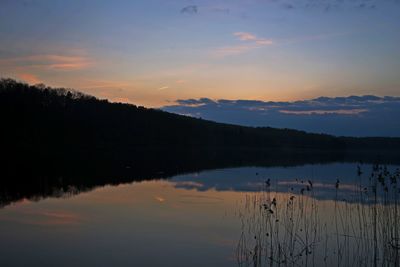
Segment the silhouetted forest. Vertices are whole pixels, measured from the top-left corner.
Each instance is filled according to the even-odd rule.
[[[2,128],[2,139],[14,150],[19,149],[51,154],[67,153],[87,150],[105,153],[116,152],[126,155],[133,153],[137,149],[160,148],[160,147],[173,149],[182,148],[224,148],[241,147],[263,149],[279,148],[322,149],[348,149],[352,148],[367,149],[395,149],[400,148],[400,138],[339,138],[323,134],[311,134],[300,131],[285,129],[276,129],[267,127],[259,128],[247,127],[218,123],[169,113],[155,109],[149,109],[142,107],[128,104],[112,103],[72,90],[59,88],[55,89],[41,85],[32,86],[9,79],[1,79],[0,84],[0,101]]]

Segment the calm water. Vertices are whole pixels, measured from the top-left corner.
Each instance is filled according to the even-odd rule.
[[[267,219],[257,215],[259,200],[265,197],[284,202],[291,196],[302,197],[301,189],[306,187],[309,179],[313,184],[313,193],[306,196],[309,203],[318,204],[320,217],[330,218],[334,211],[334,199],[340,199],[341,206],[351,211],[357,209],[357,195],[354,191],[354,181],[366,181],[373,166],[363,165],[361,178],[357,174],[357,164],[349,163],[336,163],[332,164],[261,168],[252,167],[221,169],[175,176],[167,180],[153,180],[120,185],[99,187],[87,192],[78,193],[73,190],[61,197],[52,197],[34,200],[22,199],[0,209],[0,266],[232,266],[252,264],[254,244],[254,233],[268,236],[268,229],[259,227]],[[329,246],[329,254],[325,247],[307,262],[310,266],[325,263],[325,265],[337,264],[334,259],[339,251],[335,238],[324,240],[314,237],[313,247],[318,243],[321,247]],[[269,178],[268,195],[257,193],[263,190]],[[352,218],[344,217],[345,224],[358,224]],[[305,217],[312,216],[314,211],[305,209]],[[332,224],[322,223],[325,228],[334,227],[333,220],[329,219]],[[335,189],[338,178],[340,182],[340,190]],[[341,265],[352,265],[353,263],[345,261]],[[397,166],[388,166],[392,172]],[[343,234],[350,234],[343,228]],[[333,232],[342,230],[332,228]]]

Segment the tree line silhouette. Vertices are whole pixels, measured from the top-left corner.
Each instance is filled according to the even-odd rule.
[[[10,79],[1,79],[0,84],[0,108],[3,127],[3,140],[14,149],[28,150],[32,149],[37,152],[55,154],[71,151],[82,151],[89,150],[103,152],[117,151],[124,154],[128,154],[137,149],[167,148],[171,149],[182,148],[224,148],[241,147],[263,149],[281,148],[300,149],[385,149],[400,148],[400,138],[350,138],[336,137],[324,134],[312,134],[301,131],[285,129],[277,129],[266,127],[248,127],[219,123],[170,113],[155,109],[150,109],[129,104],[112,103],[75,91],[61,88],[55,89],[42,85],[30,85]]]

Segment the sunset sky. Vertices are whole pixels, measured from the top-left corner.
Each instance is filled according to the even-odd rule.
[[[0,0],[0,76],[13,78],[33,84],[42,83],[52,86],[70,87],[112,101],[125,102],[154,107],[169,105],[178,99],[198,98],[205,97],[212,99],[242,99],[284,101],[315,98],[320,96],[379,95],[400,96],[400,0],[189,0],[104,1],[24,0]]]

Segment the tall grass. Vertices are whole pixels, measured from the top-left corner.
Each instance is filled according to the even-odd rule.
[[[340,178],[330,185],[323,185],[334,191],[334,197],[330,200],[317,200],[316,196],[320,186],[315,186],[311,180],[296,180],[293,185],[288,187],[288,193],[278,193],[273,187],[278,185],[267,179],[261,192],[246,195],[245,199],[240,208],[239,217],[242,224],[240,237],[236,250],[236,258],[239,266],[400,266],[400,236],[399,219],[400,171],[389,172],[386,167],[374,166],[369,176],[365,176],[359,167],[353,183],[341,184]]]

